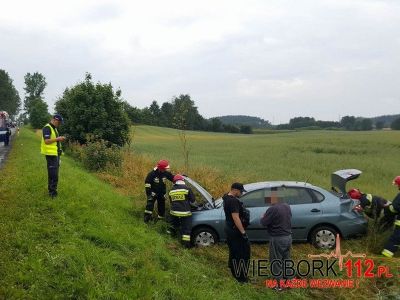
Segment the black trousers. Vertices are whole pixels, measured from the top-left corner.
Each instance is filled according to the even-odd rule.
[[[155,203],[156,200],[157,202],[158,216],[162,218],[164,218],[165,214],[165,196],[163,195],[157,195],[150,197],[148,197],[146,206],[145,211],[145,213],[147,213],[151,214],[153,211]]]
[[[48,191],[50,196],[57,196],[58,175],[59,173],[59,160],[60,162],[59,156],[52,156],[46,155],[47,166],[48,176]]]
[[[8,146],[9,145],[10,135],[6,134],[4,138],[4,146]]]
[[[381,253],[387,256],[392,257],[397,250],[399,249],[400,245],[400,225],[395,225],[394,230],[392,234],[389,238],[384,247],[384,249]],[[398,220],[400,221],[399,217]]]
[[[240,282],[248,282],[248,273],[250,261],[250,243],[243,238],[240,232],[236,229],[225,227],[225,231],[227,238],[227,242],[229,249],[229,254],[228,265],[234,278]]]
[[[170,221],[172,228],[173,233],[180,232],[181,237],[181,241],[184,246],[188,248],[191,246],[191,234],[192,220],[192,216],[180,217],[172,215],[170,217]]]

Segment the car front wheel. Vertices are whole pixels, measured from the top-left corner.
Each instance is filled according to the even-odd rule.
[[[208,227],[201,227],[196,229],[195,229],[193,233],[192,234],[192,241],[195,246],[203,247],[205,246],[209,246],[217,243],[218,241],[218,237],[215,231],[212,229]]]
[[[336,243],[336,237],[338,233],[335,229],[329,226],[319,226],[312,231],[311,236],[311,241],[313,245],[317,248],[326,249],[331,249],[335,247]]]

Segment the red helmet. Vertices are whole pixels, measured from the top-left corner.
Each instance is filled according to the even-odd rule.
[[[162,170],[166,170],[170,168],[169,163],[167,160],[160,160],[157,164],[157,169]]]
[[[393,185],[396,185],[400,187],[400,176],[396,176],[393,181]]]
[[[185,179],[182,175],[178,174],[177,174],[173,177],[173,181],[175,184],[176,181],[180,181],[181,179],[181,181]]]
[[[354,188],[352,189],[348,192],[349,197],[353,199],[360,199],[362,195],[360,191],[360,190]]]

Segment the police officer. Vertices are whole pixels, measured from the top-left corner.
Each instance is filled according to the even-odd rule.
[[[229,267],[234,278],[239,282],[243,283],[248,281],[248,278],[246,270],[248,270],[250,259],[250,244],[245,229],[249,222],[249,216],[248,211],[244,208],[242,203],[238,198],[246,191],[241,183],[232,183],[230,192],[222,197],[223,199],[224,210],[226,219],[225,226],[225,230],[229,252],[228,267]]]
[[[389,238],[383,249],[382,254],[387,257],[392,257],[400,245],[400,191],[390,205],[385,208],[385,214],[391,214],[395,217],[394,226],[394,230],[392,234]],[[393,181],[393,185],[396,185],[399,190],[400,190],[400,176],[397,176]]]
[[[171,217],[171,223],[173,232],[177,232],[180,228],[181,240],[182,244],[188,249],[191,245],[191,237],[192,217],[192,213],[191,211],[192,207],[196,207],[195,204],[195,197],[191,189],[186,186],[183,175],[178,174],[173,177],[174,186],[169,193],[169,196],[171,203],[170,213]]]
[[[155,168],[150,172],[148,174],[145,180],[145,190],[147,198],[147,202],[144,214],[144,222],[147,223],[152,219],[153,210],[155,201],[157,201],[158,213],[158,219],[163,219],[165,214],[165,200],[166,188],[165,181],[168,180],[172,182],[174,175],[168,171],[170,168],[168,160],[160,160],[157,164]]]
[[[57,190],[59,170],[60,156],[62,153],[61,143],[65,140],[65,136],[59,136],[57,128],[62,124],[63,120],[62,116],[59,114],[55,114],[52,118],[50,122],[43,127],[42,131],[41,150],[41,154],[45,155],[47,163],[48,179],[48,190],[49,196],[53,198],[57,197]]]

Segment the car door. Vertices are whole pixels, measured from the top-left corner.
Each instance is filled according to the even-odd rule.
[[[261,216],[265,213],[270,203],[266,197],[269,193],[269,189],[259,189],[247,193],[240,198],[243,203],[244,207],[250,211],[250,225],[245,229],[251,241],[263,241],[268,240],[268,235],[265,227],[260,224],[260,220]]]
[[[309,188],[302,187],[279,187],[277,191],[281,201],[286,203],[290,205],[292,213],[292,235],[294,240],[306,240],[310,229],[316,224],[320,222],[321,217],[322,213],[322,209],[321,205],[319,201]]]

